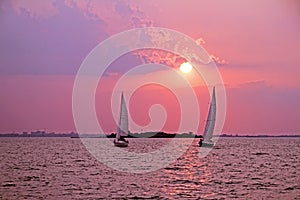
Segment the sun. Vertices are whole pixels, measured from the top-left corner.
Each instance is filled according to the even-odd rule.
[[[189,62],[185,62],[181,64],[180,67],[180,71],[184,73],[189,73],[192,69],[193,68],[191,64]]]

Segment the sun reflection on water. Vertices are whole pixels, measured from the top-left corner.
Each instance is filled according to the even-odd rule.
[[[192,146],[188,150],[185,154],[176,161],[167,167],[162,171],[164,175],[161,178],[159,182],[163,183],[161,190],[164,194],[171,197],[175,195],[184,198],[206,198],[215,196],[217,194],[213,191],[203,189],[212,184],[212,169],[209,168],[208,162],[211,162],[211,160],[207,160],[203,158],[198,158],[199,148],[197,145],[197,140],[195,139]],[[163,180],[166,178],[167,176],[167,180]]]

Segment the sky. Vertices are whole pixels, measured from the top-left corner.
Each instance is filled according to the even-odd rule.
[[[187,35],[204,47],[214,60],[225,84],[227,100],[226,119],[222,133],[242,134],[300,134],[300,83],[299,79],[300,69],[300,22],[300,3],[296,0],[247,0],[243,1],[191,0],[182,1],[178,0],[151,0],[147,1],[127,0],[102,0],[98,1],[86,0],[47,0],[43,1],[33,0],[24,1],[14,0],[2,0],[0,6],[0,133],[4,133],[43,130],[50,132],[67,132],[76,131],[72,113],[72,92],[76,74],[84,59],[96,45],[113,35],[133,28],[150,27],[162,27],[175,30]],[[185,58],[178,58],[170,63],[167,61],[177,56],[159,52],[155,54],[150,51],[143,51],[122,56],[112,63],[104,76],[100,80],[95,97],[98,121],[107,133],[116,131],[116,127],[111,110],[110,102],[113,88],[122,75],[132,68],[143,63],[156,62],[168,65],[175,70]],[[167,88],[145,85],[136,91],[128,103],[130,113],[135,123],[145,127],[151,120],[148,111],[152,104],[160,104],[164,106],[167,116],[163,131],[176,132],[180,119],[180,111],[177,99]],[[208,108],[209,96],[208,89],[202,85],[199,77],[193,86],[199,99],[200,117],[198,132],[202,133]],[[160,76],[168,76],[161,71]]]

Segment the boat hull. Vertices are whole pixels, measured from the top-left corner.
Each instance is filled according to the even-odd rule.
[[[114,141],[114,145],[118,147],[128,147],[128,144],[130,143],[123,141]]]
[[[199,147],[208,147],[209,148],[214,146],[214,144],[212,143],[207,143],[203,142],[201,143],[203,144],[199,143]]]

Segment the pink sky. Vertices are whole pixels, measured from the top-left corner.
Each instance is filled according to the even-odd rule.
[[[201,1],[194,0],[182,1],[171,0],[129,1],[80,1],[75,0],[55,1],[16,1],[1,1],[0,9],[0,133],[39,130],[62,132],[76,131],[72,115],[72,93],[74,77],[83,60],[96,45],[113,34],[136,27],[155,26],[165,27],[179,31],[200,42],[208,52],[216,57],[216,62],[226,86],[227,102],[227,114],[223,132],[237,134],[294,134],[300,132],[300,123],[296,120],[300,118],[300,83],[298,77],[300,73],[300,44],[299,40],[300,30],[300,22],[299,4],[296,0],[262,1],[257,0],[241,1],[217,1],[213,0]],[[145,92],[139,90],[129,104],[131,114],[136,123],[144,126],[149,122],[148,109],[152,103],[161,103],[168,113],[168,118],[163,130],[172,132],[177,130],[180,113],[176,100],[166,90],[153,100],[158,89],[153,88]],[[113,63],[108,73],[103,79],[104,87],[99,89],[96,94],[98,119],[108,133],[116,130],[109,107],[111,90],[118,77],[132,67],[141,63],[135,56],[126,56]],[[207,89],[196,89],[201,113],[199,128],[200,134],[203,129],[209,99]]]

